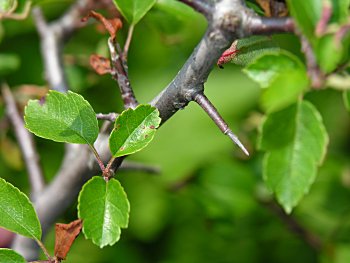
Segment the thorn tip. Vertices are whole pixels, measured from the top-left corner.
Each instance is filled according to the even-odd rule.
[[[230,130],[227,133],[227,134],[236,145],[248,156],[249,156],[249,152],[248,151],[243,144],[234,133]]]

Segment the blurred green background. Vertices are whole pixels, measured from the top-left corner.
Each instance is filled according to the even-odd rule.
[[[350,262],[350,164],[349,160],[350,132],[349,116],[344,107],[340,93],[330,90],[311,91],[307,95],[307,99],[313,102],[322,114],[331,141],[326,161],[320,169],[318,177],[310,192],[295,210],[290,217],[285,216],[275,204],[263,184],[261,166],[262,154],[255,150],[257,131],[263,115],[259,106],[260,89],[234,65],[227,65],[224,70],[214,68],[205,86],[206,93],[234,131],[247,146],[252,155],[247,159],[215,125],[197,105],[193,103],[175,115],[160,128],[151,146],[127,159],[161,167],[161,175],[151,175],[139,172],[121,172],[117,174],[128,195],[131,204],[130,227],[122,232],[121,240],[114,246],[100,249],[80,235],[73,246],[66,263],[136,262],[184,263],[227,262],[253,263],[278,262],[288,263],[303,262],[330,262],[343,263]],[[140,103],[147,103],[165,87],[177,73],[204,33],[206,26],[205,18],[174,0],[170,6],[160,0],[136,27],[129,54],[129,74],[136,95]],[[97,76],[88,65],[88,59],[91,53],[107,55],[106,34],[99,31],[94,23],[76,32],[65,48],[65,67],[70,88],[84,96],[97,112],[120,112],[122,108],[117,84],[108,76]],[[39,39],[31,17],[23,21],[0,20],[0,76],[14,91],[25,85],[45,86]],[[5,117],[4,102],[0,99],[0,136],[1,142],[0,175],[28,193],[28,185],[25,168],[21,160],[14,135]],[[35,137],[47,181],[51,180],[60,165],[63,154],[63,145]],[[52,20],[60,16],[73,1],[41,1],[41,5],[48,20]],[[277,35],[272,38],[279,46],[292,52],[302,58],[298,39],[291,35]],[[76,218],[76,203],[57,221],[66,223]],[[45,242],[52,252],[54,244],[54,232],[48,235]],[[127,31],[127,23],[117,37],[123,44]],[[26,98],[18,92],[15,97],[24,105]]]

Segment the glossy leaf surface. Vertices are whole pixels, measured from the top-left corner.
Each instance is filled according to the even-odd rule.
[[[317,171],[317,167],[321,164],[326,152],[326,148],[328,143],[328,136],[322,121],[322,119],[316,108],[310,102],[300,102],[281,111],[268,115],[262,126],[262,131],[260,139],[260,148],[265,151],[263,173],[265,181],[268,186],[276,195],[278,201],[284,208],[287,213],[291,212],[293,207],[295,207],[309,190],[316,177]]]
[[[137,24],[145,15],[152,7],[156,2],[156,0],[114,0],[115,5],[122,14],[125,19],[131,24]]]
[[[261,106],[268,112],[276,111],[295,102],[301,93],[307,89],[309,82],[305,67],[298,58],[287,52],[275,52],[262,55],[264,56],[259,57],[245,68],[244,71],[250,78],[259,83],[262,88],[266,88],[263,92],[261,99]]]
[[[41,227],[37,216],[32,204],[29,200],[27,196],[18,189],[0,177],[0,226],[21,235],[39,240],[41,239]]]
[[[25,109],[25,118],[26,128],[38,136],[44,138],[59,142],[75,143],[82,144],[88,144],[92,145],[96,139],[99,131],[95,113],[90,104],[80,95],[70,91],[66,94],[51,90],[42,102],[38,100],[30,100]]]
[[[20,255],[14,251],[10,249],[0,248],[0,263],[27,263],[27,261]]]
[[[125,192],[120,184],[115,178],[107,182],[101,177],[94,177],[84,185],[79,195],[78,204],[78,217],[83,220],[83,232],[86,238],[91,239],[93,243],[101,247],[101,248],[107,245],[113,245],[119,240],[121,232],[120,228],[126,228],[128,225],[130,206]]]
[[[159,116],[159,112],[156,108],[149,105],[140,105],[134,109],[129,109],[125,111],[120,115],[118,117],[115,122],[115,126],[110,136],[109,142],[109,146],[113,156],[117,157],[134,153],[146,147],[153,138],[161,120]]]

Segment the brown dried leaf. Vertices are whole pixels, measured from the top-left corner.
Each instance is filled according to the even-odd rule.
[[[96,54],[92,54],[90,57],[90,64],[97,74],[102,75],[106,74],[111,72],[111,67],[110,60],[104,57],[100,56]]]
[[[56,236],[55,241],[55,248],[54,252],[57,259],[60,260],[64,260],[70,249],[75,239],[79,234],[81,232],[82,226],[82,220],[78,219],[68,224],[65,224],[57,223],[55,227]]]
[[[122,21],[118,18],[106,19],[103,15],[92,10],[91,10],[89,14],[86,17],[82,18],[83,23],[84,22],[86,21],[91,17],[92,17],[101,22],[106,30],[107,30],[112,38],[115,39],[117,31],[122,28]]]
[[[276,0],[256,0],[256,1],[264,11],[264,12],[267,17],[284,17],[288,15],[288,10],[285,2]]]

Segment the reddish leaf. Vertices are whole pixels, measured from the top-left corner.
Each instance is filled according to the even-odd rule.
[[[237,41],[234,41],[230,47],[226,50],[224,52],[219,59],[217,63],[217,64],[220,68],[224,68],[223,67],[222,65],[227,63],[231,61],[236,55],[239,51],[239,50],[235,48],[237,48]]]
[[[101,14],[94,11],[90,11],[90,12],[86,17],[82,18],[83,23],[84,22],[88,20],[88,18],[92,17],[101,22],[105,28],[109,33],[112,38],[114,39],[116,36],[117,31],[121,28],[122,28],[122,21],[118,18],[107,19],[102,15]]]
[[[332,6],[330,3],[326,2],[323,3],[321,18],[319,20],[315,30],[315,34],[320,37],[320,36],[324,35],[327,29],[327,25],[332,15],[333,9],[332,11]]]
[[[111,72],[111,69],[110,60],[104,57],[94,54],[93,53],[90,57],[90,64],[97,74],[102,75],[106,74]]]
[[[57,223],[55,227],[56,234],[55,243],[55,248],[54,252],[57,259],[60,260],[64,260],[70,249],[75,239],[79,234],[81,232],[82,226],[82,220],[78,219],[68,224],[65,224]]]

